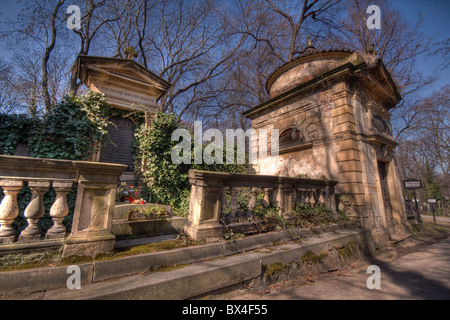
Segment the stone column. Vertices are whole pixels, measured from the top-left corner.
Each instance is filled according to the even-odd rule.
[[[72,161],[73,165],[78,173],[78,188],[71,233],[65,241],[63,252],[63,256],[82,255],[89,255],[94,256],[98,254],[110,252],[114,249],[115,241],[115,236],[111,233],[115,201],[117,185],[119,181],[119,177],[126,168],[126,165],[77,161]]]
[[[71,182],[53,182],[53,188],[56,193],[56,197],[55,201],[52,206],[49,213],[53,220],[54,224],[47,232],[46,239],[55,239],[64,238],[66,233],[66,229],[62,223],[64,218],[68,213],[69,209],[67,203],[67,193],[71,190],[73,183]]]
[[[14,220],[18,215],[19,210],[18,206],[17,197],[18,192],[20,191],[24,184],[24,181],[2,180],[0,182],[0,187],[3,188],[4,197],[0,205],[0,243],[10,243],[14,241],[16,232],[14,228],[11,226]]]
[[[224,188],[223,181],[229,178],[230,174],[228,173],[203,171],[199,170],[189,170],[189,181],[191,184],[191,192],[189,214],[184,230],[189,236],[195,240],[199,240],[210,237],[222,237],[224,228],[220,221],[220,214],[223,209]],[[232,213],[233,207],[232,203],[234,199],[230,200],[230,216]],[[232,197],[233,198],[233,189],[231,189]]]
[[[29,181],[28,185],[32,193],[32,197],[30,202],[24,211],[24,215],[27,220],[28,224],[25,230],[22,231],[18,241],[25,242],[39,241],[42,232],[41,228],[37,224],[40,219],[44,214],[44,203],[43,198],[45,193],[50,187],[50,181]]]

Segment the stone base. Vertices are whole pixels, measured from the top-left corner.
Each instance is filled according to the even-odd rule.
[[[59,239],[64,239],[66,235],[66,234],[65,230],[64,232],[58,232],[60,233],[54,232],[47,232],[46,236],[45,237],[46,240]]]
[[[238,222],[232,223],[227,225],[227,228],[234,233],[241,233],[245,235],[250,235],[267,232],[275,230],[277,226],[277,222],[276,219],[267,219],[269,220],[242,222]]]
[[[384,247],[387,246],[391,238],[390,232],[389,231],[385,229],[378,228],[376,229],[372,229],[371,231],[373,239],[376,249],[379,249]]]
[[[195,240],[201,240],[207,238],[221,238],[224,232],[224,226],[218,223],[216,224],[205,224],[194,226],[189,225],[189,221],[188,221],[184,228],[184,230],[189,236]]]
[[[148,220],[126,221],[114,220],[112,226],[112,232],[118,239],[123,238],[128,238],[131,236],[152,236],[170,234],[182,232],[187,219],[183,217],[178,217],[174,216],[165,220]]]
[[[1,236],[0,239],[0,243],[3,244],[9,243],[13,243],[15,239],[15,235],[10,235],[12,236]]]
[[[98,235],[84,236],[80,235],[76,236],[69,236],[64,243],[64,245],[62,257],[75,256],[92,256],[94,257],[99,254],[112,252],[114,250],[115,242],[115,236],[111,234],[107,234],[103,235]]]
[[[33,242],[40,241],[41,237],[41,235],[39,234],[30,235],[26,234],[21,234],[19,237],[18,241],[21,242]]]

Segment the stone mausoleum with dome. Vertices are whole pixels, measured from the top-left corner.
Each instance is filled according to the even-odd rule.
[[[372,229],[376,242],[392,238],[401,238],[410,233],[410,226],[407,221],[401,183],[396,163],[395,154],[396,143],[393,138],[389,112],[401,99],[397,86],[381,59],[377,58],[374,52],[364,53],[346,49],[319,50],[309,44],[305,50],[291,61],[281,66],[270,75],[266,84],[266,88],[270,96],[269,100],[244,112],[245,116],[251,119],[252,129],[279,129],[279,156],[258,159],[255,169],[257,173],[266,175],[303,176],[317,179],[322,178],[339,181],[335,192],[351,199],[350,214],[359,218],[362,226]],[[254,140],[251,148],[258,148],[258,143]]]

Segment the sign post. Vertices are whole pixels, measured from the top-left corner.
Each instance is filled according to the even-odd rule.
[[[422,221],[419,210],[419,208],[415,190],[421,188],[422,188],[422,182],[419,180],[406,180],[408,181],[404,181],[404,187],[413,191],[414,200],[415,204],[416,212],[416,218],[419,225],[419,229],[421,229]]]
[[[429,203],[430,204],[433,216],[433,221],[436,225],[435,209],[436,199],[427,199],[427,203]]]

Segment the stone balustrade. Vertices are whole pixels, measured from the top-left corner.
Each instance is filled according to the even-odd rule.
[[[38,225],[39,220],[44,216],[44,194],[50,188],[54,189],[56,197],[50,209],[49,214],[53,221],[53,225],[45,235],[45,240],[60,239],[64,241],[63,256],[78,255],[94,255],[100,253],[112,251],[115,243],[115,237],[111,232],[116,190],[120,175],[127,167],[123,165],[93,162],[31,158],[27,157],[6,156],[0,155],[0,186],[3,190],[4,196],[0,205],[0,243],[25,242],[34,242],[42,240],[42,231]],[[27,221],[27,226],[18,236],[12,225],[13,221],[19,215],[18,194],[26,183],[31,191],[31,199],[24,211],[24,216]],[[74,214],[71,233],[66,237],[66,229],[61,222],[69,211],[67,201],[67,194],[74,185],[78,185]]]
[[[189,215],[185,230],[191,237],[197,240],[208,237],[218,237],[222,236],[224,226],[221,221],[231,224],[235,222],[240,210],[238,195],[240,189],[245,187],[250,188],[251,195],[248,205],[248,209],[243,218],[250,219],[257,204],[258,189],[265,193],[259,202],[265,206],[276,205],[279,209],[280,214],[287,218],[293,207],[294,201],[305,203],[312,205],[319,203],[325,205],[336,213],[336,204],[334,192],[337,181],[296,178],[265,175],[230,173],[195,170],[189,170],[189,181],[191,185],[191,193]]]

